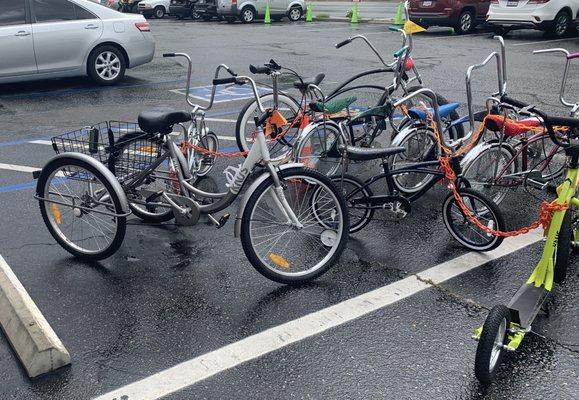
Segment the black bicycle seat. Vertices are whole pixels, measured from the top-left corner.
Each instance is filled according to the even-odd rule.
[[[325,78],[325,74],[321,73],[319,73],[314,77],[302,78],[302,80],[295,81],[293,84],[294,87],[302,91],[303,91],[307,90],[309,85],[311,84],[315,85],[319,85],[323,80]]]
[[[160,112],[158,111],[147,111],[139,114],[138,119],[138,123],[141,130],[146,133],[156,133],[167,134],[172,132],[173,125],[177,123],[186,122],[191,120],[191,116],[189,112],[185,111]]]
[[[395,154],[403,153],[406,149],[403,147],[397,147],[375,148],[367,148],[352,146],[347,145],[345,148],[349,159],[353,160],[364,161],[382,158],[386,158]]]

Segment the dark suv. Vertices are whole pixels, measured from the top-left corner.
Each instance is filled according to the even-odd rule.
[[[196,20],[200,19],[209,20],[217,16],[216,4],[216,0],[171,0],[169,8],[169,13],[175,16],[179,19],[190,18]]]
[[[409,14],[412,21],[426,28],[430,26],[444,26],[453,27],[457,34],[464,34],[472,32],[478,23],[484,22],[490,5],[491,0],[410,0]]]

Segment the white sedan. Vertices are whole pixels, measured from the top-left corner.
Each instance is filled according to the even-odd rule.
[[[530,28],[543,30],[555,37],[561,37],[576,27],[576,20],[579,16],[579,0],[491,0],[490,6],[487,16],[487,23],[495,27],[495,32],[499,34],[504,34],[513,29]]]
[[[123,79],[126,69],[147,63],[154,59],[155,43],[148,23],[142,15],[122,14],[89,0],[2,0],[2,12],[0,12],[0,54],[7,55],[0,58],[0,83],[88,75],[96,82],[103,85],[112,85]]]

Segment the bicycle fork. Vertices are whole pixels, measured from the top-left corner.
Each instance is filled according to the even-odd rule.
[[[268,151],[262,151],[263,160],[273,180],[274,184],[273,190],[270,190],[271,197],[278,208],[286,219],[287,224],[301,230],[303,227],[286,199],[282,184],[275,168],[272,164],[270,158]],[[258,134],[256,137],[259,148],[268,150],[264,134]]]

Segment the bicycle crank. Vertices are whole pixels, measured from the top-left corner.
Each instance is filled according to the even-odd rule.
[[[175,220],[178,225],[189,226],[196,225],[199,219],[200,215],[199,205],[193,200],[187,197],[169,193],[164,193],[163,196],[169,203],[172,207]]]

